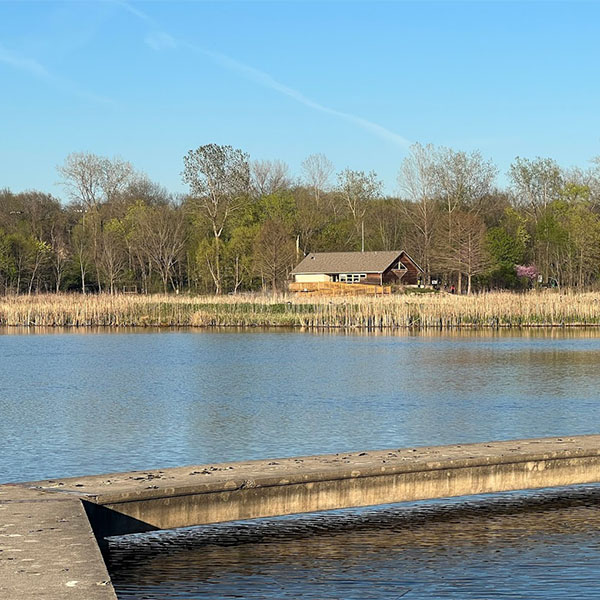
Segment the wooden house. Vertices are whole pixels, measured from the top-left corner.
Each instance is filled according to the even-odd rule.
[[[328,282],[352,284],[368,284],[381,286],[387,284],[417,285],[423,274],[421,267],[404,251],[374,251],[370,252],[341,252],[309,253],[291,272],[295,284],[314,284]]]

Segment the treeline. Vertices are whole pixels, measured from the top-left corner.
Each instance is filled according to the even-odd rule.
[[[189,151],[183,161],[182,179],[189,187],[189,195],[177,197],[147,178],[126,161],[82,153],[70,154],[57,170],[69,201],[63,203],[51,195],[37,191],[18,193],[0,189],[0,294],[16,294],[58,291],[105,292],[136,291],[142,293],[180,291],[227,293],[254,290],[283,290],[292,268],[307,252],[405,249],[425,270],[427,279],[435,277],[463,292],[478,289],[519,289],[542,285],[587,289],[597,286],[600,276],[600,159],[594,159],[588,169],[563,169],[551,158],[515,159],[508,173],[510,185],[504,191],[496,186],[498,168],[479,153],[415,144],[400,166],[398,178],[400,197],[384,197],[382,183],[375,173],[346,169],[337,173],[325,155],[310,155],[302,164],[302,176],[291,178],[287,165],[279,161],[251,161],[247,154],[231,147],[211,144]]]

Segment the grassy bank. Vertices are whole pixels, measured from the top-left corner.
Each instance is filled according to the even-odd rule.
[[[118,327],[171,326],[271,326],[322,328],[390,328],[413,327],[436,328],[481,327],[566,326],[600,325],[600,294],[590,293],[582,294],[547,292],[533,292],[522,294],[504,292],[468,296],[456,296],[447,294],[401,295],[380,297],[306,298],[300,296],[189,296],[153,295],[149,296],[127,295],[112,296],[106,295],[49,294],[45,295],[0,297],[0,326],[58,326],[75,327],[108,326]]]

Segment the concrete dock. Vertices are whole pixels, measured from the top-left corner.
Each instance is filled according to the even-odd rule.
[[[115,600],[115,594],[98,545],[81,501],[77,496],[50,494],[15,485],[1,485],[0,490],[0,598],[7,600],[41,599],[46,600]]]
[[[40,481],[0,486],[0,596],[16,600],[28,598],[73,598],[106,600],[115,598],[96,539],[101,545],[105,536],[245,519],[427,499],[600,482],[600,435],[509,441],[432,447],[420,447],[214,464]]]

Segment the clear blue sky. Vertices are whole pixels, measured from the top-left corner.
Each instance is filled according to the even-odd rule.
[[[99,2],[0,2],[0,186],[19,191],[35,187],[64,197],[55,168],[73,150],[125,158],[175,193],[187,190],[180,180],[183,156],[189,149],[212,142],[243,148],[254,159],[281,159],[296,173],[307,154],[325,153],[339,170],[346,167],[377,171],[390,194],[396,190],[396,173],[410,143],[417,141],[466,150],[478,149],[505,173],[514,156],[551,156],[565,166],[587,166],[589,159],[600,154],[600,4],[596,2],[458,2],[232,1],[145,2],[108,0]]]

